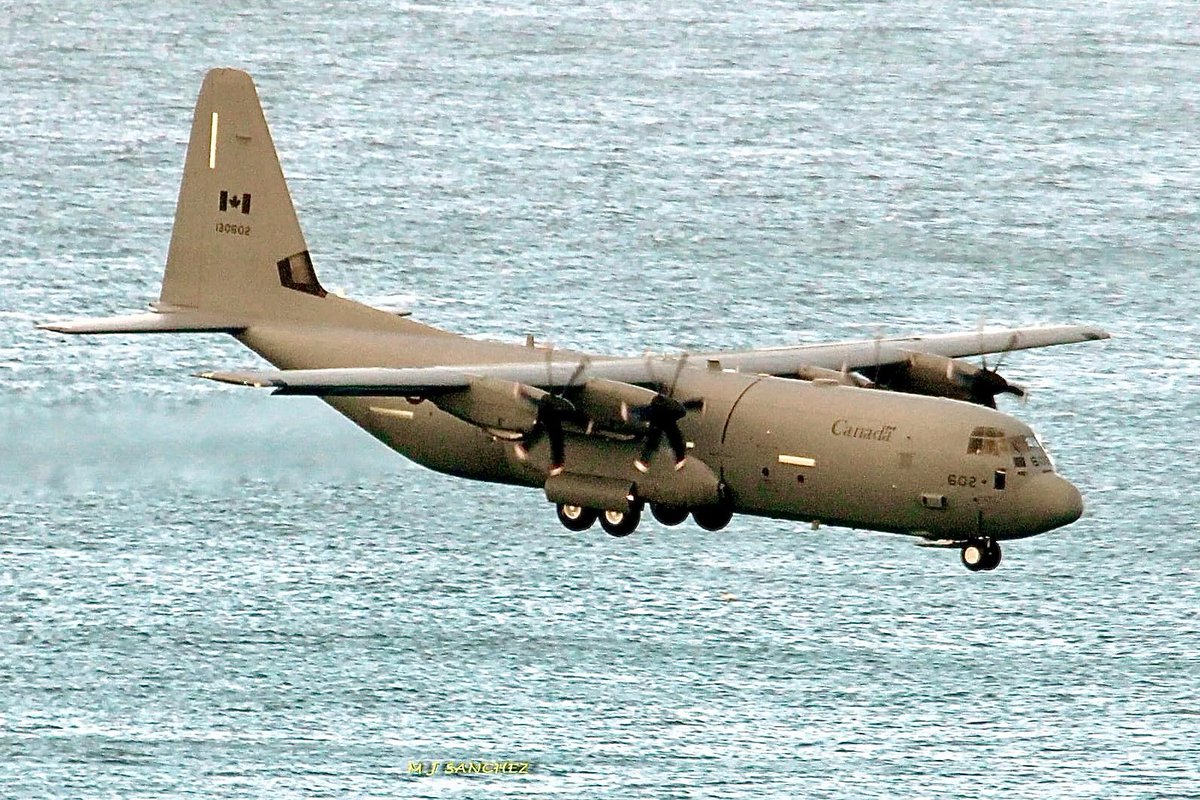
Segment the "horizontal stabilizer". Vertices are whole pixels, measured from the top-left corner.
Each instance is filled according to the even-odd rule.
[[[239,333],[249,326],[245,321],[222,314],[191,310],[183,310],[160,313],[154,312],[96,318],[87,318],[38,324],[37,328],[67,334],[122,334],[145,333],[187,333],[206,332]]]

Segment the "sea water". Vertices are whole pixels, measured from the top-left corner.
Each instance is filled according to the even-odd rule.
[[[0,795],[7,797],[745,797],[1193,797],[1200,793],[1200,643],[1197,512],[1200,363],[1197,358],[1200,27],[1193,3],[1157,2],[537,3],[72,3],[0,3]],[[541,493],[459,481],[412,466],[312,399],[280,398],[195,380],[199,370],[262,365],[226,336],[66,337],[35,330],[35,321],[136,310],[157,296],[196,91],[210,66],[237,66],[254,74],[321,280],[355,298],[407,305],[421,321],[492,339],[548,341],[601,353],[677,352],[1045,323],[1095,323],[1113,332],[1111,341],[1010,354],[1001,367],[1031,398],[1003,408],[1035,426],[1088,504],[1084,519],[1055,533],[1009,545],[997,572],[969,574],[953,551],[919,550],[907,538],[739,517],[720,534],[648,524],[626,540],[564,531]]]

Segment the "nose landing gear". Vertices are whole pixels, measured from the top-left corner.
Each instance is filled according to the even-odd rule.
[[[961,559],[964,566],[972,572],[994,570],[1000,563],[1002,559],[1002,553],[999,544],[993,539],[971,540],[962,546]]]

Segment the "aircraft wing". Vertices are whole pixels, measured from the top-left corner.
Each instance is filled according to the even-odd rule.
[[[199,377],[231,384],[274,389],[276,394],[334,396],[433,396],[466,389],[481,379],[497,379],[553,391],[598,378],[645,386],[670,384],[680,366],[678,357],[591,358],[582,356],[569,359],[408,368],[345,368],[211,372],[199,373]],[[916,351],[953,358],[1109,338],[1105,331],[1091,326],[1051,326],[913,337],[887,338],[768,349],[689,354],[685,366],[689,368],[716,368],[780,376],[793,375],[806,367],[852,370],[899,363]]]
[[[1098,327],[1065,325],[991,330],[909,337],[896,337],[763,349],[695,354],[691,356],[702,363],[712,360],[718,361],[723,369],[781,376],[791,375],[806,367],[855,370],[888,365],[903,361],[915,352],[955,358],[1083,342],[1109,338],[1109,334]]]
[[[594,360],[583,358],[570,361],[561,360],[550,363],[536,361],[411,368],[341,368],[294,370],[274,370],[200,373],[198,377],[230,384],[275,389],[275,394],[337,396],[435,396],[468,388],[477,381],[487,379],[509,381],[552,391],[578,384],[591,378],[602,378],[636,384],[654,383],[671,380],[676,360],[638,358]]]

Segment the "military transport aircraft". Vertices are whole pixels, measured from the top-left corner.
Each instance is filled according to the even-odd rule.
[[[1056,470],[1031,428],[994,408],[998,393],[1023,394],[991,368],[958,360],[970,356],[1107,338],[1106,332],[1088,326],[1048,326],[659,357],[606,357],[538,346],[478,341],[325,292],[316,275],[253,83],[245,72],[215,68],[204,79],[196,107],[161,293],[150,313],[45,324],[45,329],[70,334],[223,332],[231,335],[279,369],[207,372],[202,377],[233,384],[273,388],[278,395],[316,395],[397,452],[435,470],[462,477],[542,489],[565,527],[581,532],[596,523],[615,537],[637,529],[645,505],[660,524],[677,525],[690,516],[701,529],[719,531],[737,513],[915,535],[922,544],[959,548],[966,568],[991,571],[1001,562],[999,541],[1027,537],[1072,523],[1083,513],[1080,492]]]

